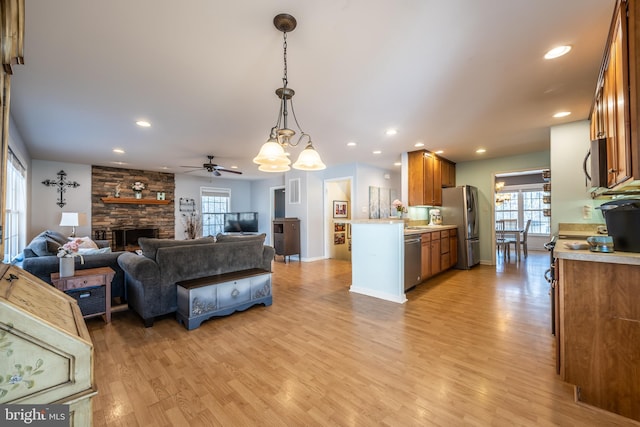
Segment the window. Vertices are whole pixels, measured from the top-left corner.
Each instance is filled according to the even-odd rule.
[[[203,236],[214,236],[224,231],[224,213],[230,212],[230,189],[224,189],[201,187],[202,230]]]
[[[517,220],[518,225],[522,227],[526,224],[527,220],[531,219],[529,234],[550,235],[550,218],[543,214],[545,207],[543,200],[544,192],[541,185],[524,185],[522,186],[516,186],[506,187],[499,193],[501,202],[496,202],[495,215],[495,220],[509,219],[513,219]]]
[[[25,169],[19,160],[9,148],[8,154],[6,182],[5,219],[4,242],[4,249],[3,262],[10,263],[15,257],[19,255],[24,247],[26,238],[26,173]]]

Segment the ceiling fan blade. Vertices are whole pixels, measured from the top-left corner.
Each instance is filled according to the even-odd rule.
[[[238,174],[242,174],[242,172],[231,169],[226,168],[223,166],[217,165],[213,168],[219,171],[233,173]]]

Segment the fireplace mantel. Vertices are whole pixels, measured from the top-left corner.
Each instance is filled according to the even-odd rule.
[[[121,198],[109,197],[104,197],[100,199],[104,202],[102,203],[123,204],[145,204],[166,205],[172,202],[170,200],[143,199],[129,198],[125,198],[119,197]]]

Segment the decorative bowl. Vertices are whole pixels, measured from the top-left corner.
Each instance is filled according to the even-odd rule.
[[[607,253],[610,252],[614,252],[613,238],[610,236],[591,236],[586,239],[589,246],[590,251],[597,252],[603,252]]]

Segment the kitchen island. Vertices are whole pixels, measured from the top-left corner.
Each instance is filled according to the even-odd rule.
[[[404,288],[404,236],[414,234],[419,236],[428,235],[436,231],[439,235],[441,231],[447,232],[447,243],[449,242],[448,234],[449,230],[456,230],[456,226],[418,226],[406,227],[406,223],[401,219],[388,218],[377,220],[351,220],[352,238],[352,282],[350,291],[398,303],[403,303],[407,301]],[[438,259],[440,261],[440,244],[438,240]],[[447,256],[449,251],[447,247]]]
[[[558,370],[563,380],[575,386],[575,396],[576,400],[640,421],[640,382],[637,377],[640,370],[640,254],[623,252],[599,253],[586,250],[571,250],[565,243],[587,243],[579,240],[558,240],[554,252],[558,264],[555,290],[557,303],[556,316],[558,320],[556,336],[558,348]]]

